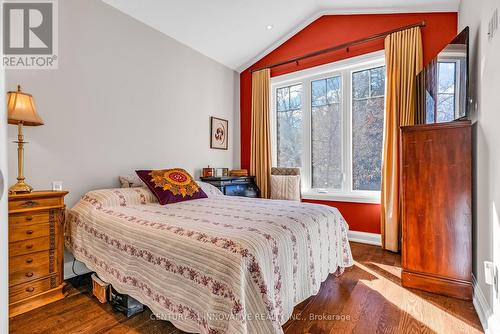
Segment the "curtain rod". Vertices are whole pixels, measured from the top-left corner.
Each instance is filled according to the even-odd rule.
[[[316,51],[300,56],[266,66],[251,70],[251,73],[265,69],[269,69],[291,63],[297,63],[302,60],[308,58],[343,49],[349,49],[349,47],[365,43],[374,40],[382,38],[393,33],[417,27],[425,27],[427,22],[423,21],[422,22],[398,28],[388,31],[369,36],[365,38],[359,39],[339,45],[324,49]]]

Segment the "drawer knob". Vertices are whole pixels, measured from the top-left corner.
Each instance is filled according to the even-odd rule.
[[[32,287],[28,287],[27,289],[26,287],[26,292],[30,292],[30,293],[34,291],[34,288]]]
[[[38,202],[30,200],[27,201],[22,204],[22,206],[28,207],[32,207],[38,205]]]
[[[25,248],[29,249],[32,249],[33,248],[33,244],[29,244],[25,246],[27,247]]]
[[[26,221],[32,221],[33,220],[33,216],[27,216],[25,217]]]
[[[27,229],[26,234],[30,235],[33,234],[33,230],[28,230]]]
[[[28,258],[27,260],[26,258],[26,263],[28,263],[28,264],[33,262],[33,259],[32,258]]]
[[[33,272],[28,272],[24,275],[27,277],[32,277],[33,276]]]

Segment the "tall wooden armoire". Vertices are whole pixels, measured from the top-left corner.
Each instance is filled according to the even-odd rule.
[[[402,226],[402,282],[403,286],[464,299],[472,299],[472,286],[471,281],[472,267],[471,214],[471,158],[471,121],[456,121],[454,122],[410,126],[401,128],[401,146]]]

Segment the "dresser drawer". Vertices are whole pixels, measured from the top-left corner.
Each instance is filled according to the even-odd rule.
[[[9,303],[14,303],[23,299],[36,295],[54,288],[59,284],[56,276],[52,276],[44,279],[34,281],[21,284],[14,286],[9,289]]]
[[[62,206],[63,204],[62,199],[58,197],[46,197],[48,198],[43,198],[21,199],[9,201],[9,211],[23,210],[30,209],[35,209],[39,208],[48,207]]]
[[[50,223],[43,223],[41,224],[25,225],[17,226],[9,225],[9,242],[16,242],[16,241],[32,239],[51,235],[50,234]]]
[[[54,249],[55,247],[55,241],[52,246],[50,243],[50,236],[45,236],[47,237],[43,237],[25,240],[14,242],[9,243],[9,256],[11,257],[29,253],[37,252],[45,250]]]
[[[56,252],[52,250],[50,251],[45,251],[28,254],[12,257],[9,260],[9,283],[11,286],[41,278],[55,272],[55,266]]]
[[[27,254],[11,257],[9,260],[9,273],[18,272],[29,272],[39,267],[49,267],[49,259],[51,255],[55,255],[55,251],[43,251]]]
[[[15,214],[13,214],[9,215],[9,224],[16,225],[43,223],[49,222],[49,211],[36,211],[32,212],[26,212]]]

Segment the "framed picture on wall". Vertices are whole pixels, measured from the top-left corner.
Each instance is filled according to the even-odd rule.
[[[219,149],[228,150],[228,121],[226,120],[214,117],[210,117],[211,126],[211,130],[210,147],[214,149]]]

